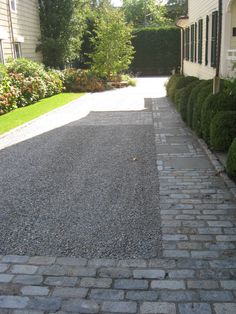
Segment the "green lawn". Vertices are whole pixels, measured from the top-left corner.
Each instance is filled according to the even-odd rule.
[[[4,115],[0,116],[0,134],[2,134],[33,119],[34,119],[57,108],[67,104],[72,101],[84,95],[83,93],[63,93],[44,99],[32,105],[22,108],[17,109],[11,112]]]

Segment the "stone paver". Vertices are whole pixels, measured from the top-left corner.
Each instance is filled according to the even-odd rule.
[[[0,313],[14,314],[89,313],[186,314],[234,314],[236,310],[236,255],[235,251],[236,239],[236,202],[222,178],[211,164],[209,158],[201,144],[184,124],[176,111],[165,97],[145,99],[145,106],[153,109],[153,122],[155,133],[157,160],[157,173],[159,177],[162,230],[162,256],[157,258],[132,260],[69,258],[54,257],[0,256]]]

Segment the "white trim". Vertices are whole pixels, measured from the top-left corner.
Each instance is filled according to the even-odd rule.
[[[19,43],[24,43],[24,36],[23,36],[18,35],[14,36],[14,42]]]
[[[1,26],[0,29],[0,40],[4,40],[8,38],[7,34],[3,28]]]

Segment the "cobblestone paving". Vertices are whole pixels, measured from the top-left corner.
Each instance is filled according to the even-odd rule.
[[[0,256],[0,313],[29,314],[56,313],[91,313],[190,314],[236,314],[236,308],[236,203],[222,179],[213,168],[206,154],[190,131],[185,127],[179,116],[166,98],[146,100],[153,108],[153,118],[156,137],[157,165],[160,182],[163,252],[163,258],[144,260],[128,260],[71,258],[12,256]]]

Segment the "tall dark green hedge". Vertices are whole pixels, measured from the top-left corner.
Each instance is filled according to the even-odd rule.
[[[134,36],[132,42],[136,52],[132,63],[130,69],[135,73],[139,73],[142,75],[165,75],[170,74],[173,69],[177,69],[180,65],[181,59],[180,55],[181,53],[181,43],[180,30],[175,27],[166,27],[164,28],[149,28],[139,29],[135,31]]]

